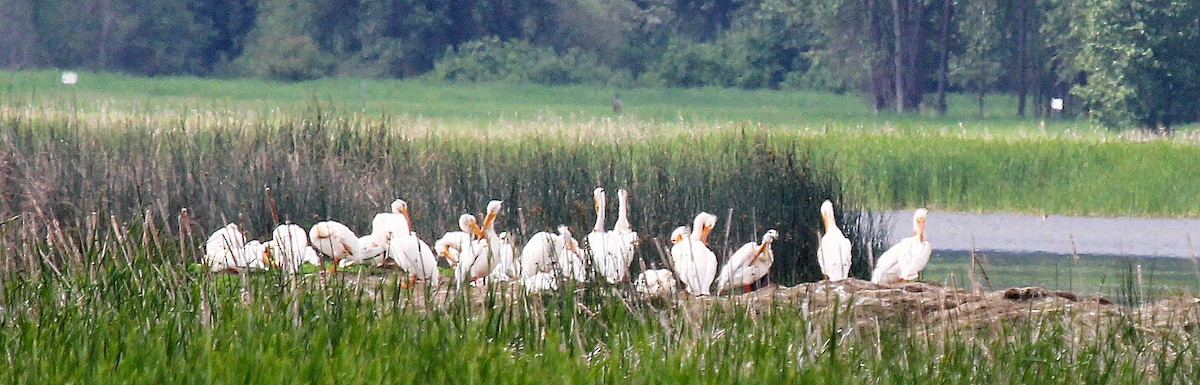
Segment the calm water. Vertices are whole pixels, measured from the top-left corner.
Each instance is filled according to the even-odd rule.
[[[966,214],[933,211],[927,219],[927,233],[935,252],[922,279],[965,287],[971,285],[967,274],[971,268],[970,250],[974,244],[989,279],[976,269],[976,278],[985,289],[989,280],[992,287],[1038,286],[1087,294],[1122,295],[1129,291],[1129,282],[1136,282],[1137,267],[1141,266],[1143,287],[1149,294],[1184,293],[1195,295],[1200,291],[1200,277],[1187,240],[1191,237],[1194,245],[1200,246],[1200,220],[1190,219],[1110,218],[1015,215],[1009,214]],[[911,212],[893,212],[890,216],[892,242],[911,235]]]

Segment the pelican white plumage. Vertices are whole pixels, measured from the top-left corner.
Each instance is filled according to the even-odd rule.
[[[819,210],[823,220],[825,234],[820,239],[817,255],[818,262],[825,277],[831,281],[839,281],[848,278],[851,264],[851,243],[837,226],[832,203],[826,199]]]
[[[623,189],[618,189],[618,217],[610,234],[610,241],[615,242],[616,249],[622,258],[621,265],[626,271],[626,276],[628,269],[634,258],[634,255],[638,241],[638,234],[633,230],[628,218],[628,202],[629,194],[627,190]]]
[[[556,273],[552,271],[548,272],[542,271],[533,274],[529,276],[522,276],[521,281],[525,288],[526,292],[531,293],[537,293],[545,291],[554,291],[558,289],[558,278]]]
[[[771,228],[763,236],[761,243],[749,242],[745,244],[732,255],[719,273],[717,281],[717,292],[719,293],[737,286],[745,286],[745,292],[750,292],[750,286],[768,273],[774,258],[771,243],[778,238],[778,232]]]
[[[393,234],[389,244],[389,255],[397,264],[400,268],[407,272],[412,280],[424,281],[436,286],[439,279],[439,272],[437,268],[437,261],[432,250],[427,243],[420,239],[413,230],[412,222],[405,201],[397,200],[393,205],[393,210],[404,217],[405,222],[410,232],[403,234]]]
[[[622,240],[630,236],[630,233],[619,234],[615,231],[604,231],[606,200],[606,194],[603,188],[598,187],[593,192],[594,207],[597,215],[593,231],[587,235],[586,239],[592,259],[598,273],[608,282],[614,284],[626,280],[628,276],[628,266],[632,259],[625,254],[632,254],[632,244],[626,245]],[[636,232],[631,236],[636,240]],[[626,220],[625,226],[629,226]]]
[[[925,228],[925,223],[928,212],[922,207],[914,212],[913,223],[913,236],[906,237],[883,253],[879,258],[872,276],[872,282],[879,284],[890,284],[899,282],[916,280],[928,262],[932,252],[931,243],[926,239]]]
[[[386,254],[389,244],[386,233],[372,233],[358,238],[358,245],[357,260],[343,260],[339,268],[348,266],[354,263],[369,263],[378,264],[382,262]]]
[[[205,241],[205,253],[202,261],[212,272],[235,270],[249,266],[249,260],[245,259],[244,248],[246,240],[239,226],[234,223],[230,223],[216,231]]]
[[[405,213],[407,212],[407,205],[405,201],[398,199],[392,202],[390,212],[379,213],[375,215],[372,221],[372,233],[380,235],[384,237],[385,242],[389,242],[394,235],[407,234],[411,233],[411,226]]]
[[[319,252],[332,258],[333,262],[330,269],[336,269],[340,264],[342,260],[349,260],[355,263],[361,262],[359,239],[353,231],[343,224],[335,221],[322,221],[312,226],[309,232],[309,242]]]
[[[502,207],[502,200],[491,200],[487,206],[484,222],[481,228],[484,234],[485,246],[492,267],[489,274],[490,279],[496,281],[507,281],[517,277],[518,270],[515,261],[515,247],[507,232],[497,233],[495,229],[495,221]]]
[[[562,276],[571,278],[579,282],[588,282],[586,261],[579,247],[579,242],[572,235],[568,227],[564,225],[560,225],[557,230],[558,234],[556,241],[556,247],[557,265]]]
[[[488,255],[487,241],[481,238],[485,237],[484,231],[478,224],[476,217],[470,214],[462,214],[459,219],[459,224],[461,231],[454,231],[445,233],[442,238],[435,242],[435,249],[438,255],[446,259],[454,269],[456,286],[460,287],[463,282],[475,282],[488,276],[491,266]]]
[[[470,214],[462,214],[459,219],[459,223],[460,231],[454,231],[446,232],[439,240],[435,242],[435,249],[438,256],[445,258],[450,266],[456,266],[459,261],[459,257],[458,252],[463,249],[462,245],[484,237],[482,229],[479,226],[476,217]]]
[[[555,234],[544,232],[536,232],[523,247],[520,257],[520,276],[524,278],[531,277],[538,273],[554,271],[555,264],[557,263]]]
[[[263,243],[257,240],[250,240],[245,246],[243,250],[243,260],[246,261],[246,267],[250,269],[262,270],[267,268],[264,262],[264,257],[268,254],[267,246]]]
[[[294,224],[285,224],[277,227],[272,234],[272,240],[268,242],[271,265],[282,269],[289,274],[294,274],[298,272],[303,263],[311,263],[320,264],[319,259],[312,261],[316,256],[315,249],[310,253],[311,249],[308,245],[308,235],[303,228]]]
[[[711,293],[711,286],[717,274],[717,260],[715,255],[706,245],[708,233],[714,228],[718,217],[705,211],[696,216],[689,236],[675,244],[670,251],[673,265],[679,278],[684,284],[686,290],[696,296],[705,296]],[[678,233],[684,228],[677,228],[672,236],[672,240],[681,237]]]
[[[640,293],[655,296],[662,296],[674,293],[676,289],[676,280],[674,275],[669,269],[655,269],[643,271],[634,281],[635,290]]]

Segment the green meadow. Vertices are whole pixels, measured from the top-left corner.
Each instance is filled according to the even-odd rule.
[[[990,98],[990,118],[977,119],[971,96],[956,96],[948,117],[872,113],[857,96],[775,91],[621,89],[334,79],[288,84],[258,81],[149,78],[84,73],[75,89],[59,84],[57,71],[0,72],[0,345],[5,357],[0,378],[11,384],[268,383],[529,383],[853,383],[1077,383],[1100,384],[1189,383],[1200,376],[1200,310],[1188,261],[1076,262],[1066,257],[990,258],[985,284],[994,287],[1036,285],[1107,297],[1087,300],[1036,294],[1014,299],[971,291],[963,255],[936,255],[923,282],[885,289],[860,282],[823,284],[814,257],[823,199],[836,201],[839,222],[856,247],[853,277],[867,277],[866,248],[886,248],[877,218],[863,211],[924,206],[940,210],[1193,217],[1200,207],[1187,193],[1198,191],[1200,152],[1189,128],[1168,139],[1092,129],[1082,121],[1013,119],[1011,97]],[[263,240],[275,225],[335,219],[364,234],[372,217],[399,196],[408,201],[416,234],[429,241],[455,228],[459,213],[480,213],[490,198],[506,201],[496,226],[522,242],[532,234],[566,223],[582,239],[594,220],[590,191],[597,186],[631,190],[631,221],[641,237],[633,272],[661,265],[665,236],[703,210],[721,217],[709,243],[723,261],[727,251],[777,228],[776,259],[767,286],[751,293],[698,298],[682,295],[648,299],[628,285],[572,284],[548,294],[525,294],[520,286],[496,284],[458,290],[451,284],[409,286],[395,270],[360,269],[334,274],[210,274],[194,269],[209,233],[228,222],[239,222],[249,238]],[[626,109],[616,116],[608,104],[618,91]]]

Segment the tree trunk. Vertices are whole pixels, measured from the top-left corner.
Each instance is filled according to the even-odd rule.
[[[1029,28],[1027,0],[1021,0],[1016,3],[1017,13],[1016,60],[1018,76],[1018,107],[1017,116],[1024,118],[1026,109],[1026,96],[1028,92],[1027,59],[1028,44],[1027,43],[1027,32]]]
[[[941,44],[940,50],[939,63],[938,94],[938,112],[939,116],[944,116],[947,110],[946,95],[948,80],[948,68],[949,48],[951,19],[953,12],[953,0],[944,0],[942,19]]]
[[[903,11],[904,7],[901,7],[900,0],[891,0],[893,12],[894,52],[894,61],[895,71],[894,76],[895,98],[896,112],[903,113],[905,109],[905,86],[907,83],[905,79],[906,70],[905,63],[906,44],[904,43],[906,36],[902,27],[906,18]]]
[[[978,118],[982,119],[985,118],[985,97],[987,93],[987,89],[985,87],[981,87],[979,91],[978,100]]]

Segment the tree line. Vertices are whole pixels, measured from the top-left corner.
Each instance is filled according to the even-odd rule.
[[[509,80],[556,84],[587,83],[626,87],[650,86],[797,89],[862,93],[877,110],[946,112],[946,92],[978,94],[979,114],[1011,113],[1021,116],[1050,114],[1051,98],[1066,98],[1066,115],[1083,114],[1099,124],[1119,128],[1169,129],[1172,125],[1200,120],[1200,44],[1200,2],[1181,0],[397,0],[0,0],[0,65],[6,68],[81,68],[146,75],[191,75],[217,77],[258,77],[290,81],[336,76],[391,78],[426,77],[466,81]],[[1016,112],[985,112],[983,98],[990,93],[1016,94]]]

